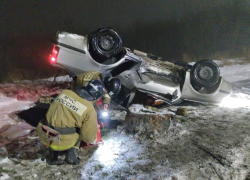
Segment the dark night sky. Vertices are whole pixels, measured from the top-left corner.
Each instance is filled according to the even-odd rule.
[[[117,29],[130,29],[133,23],[140,22],[151,23],[157,21],[163,21],[177,17],[185,13],[216,6],[226,2],[233,1],[231,0],[207,0],[200,2],[200,0],[164,0],[166,1],[158,0],[142,0],[138,1],[132,0],[121,0],[117,1],[105,0],[107,1],[99,0],[86,0],[82,1],[70,0],[51,1],[41,0],[0,0],[0,22],[1,26],[0,31],[0,36],[4,37],[9,36],[35,35],[42,34],[53,34],[59,29],[63,30],[67,27],[77,32],[75,33],[82,33],[92,31],[100,27],[107,26]]]
[[[203,27],[197,28],[196,24],[190,25],[191,18],[186,24],[190,29],[184,32],[192,34],[186,42],[191,44],[185,45],[180,37],[186,37],[186,35],[180,34],[178,27],[174,27],[178,24],[169,21],[177,22],[183,15],[197,16],[195,13],[206,10],[214,15],[213,9],[222,5],[230,5],[237,1],[250,4],[249,0],[118,0],[55,0],[0,0],[0,50],[9,48],[9,54],[16,56],[12,59],[20,59],[34,61],[37,59],[45,59],[49,56],[52,47],[51,40],[57,31],[66,31],[81,35],[85,35],[101,27],[110,27],[117,31],[123,41],[123,46],[132,48],[164,57],[170,61],[181,58],[183,54],[187,51],[187,46],[189,51],[194,54],[201,53],[205,55],[211,51],[209,50],[202,52],[200,47],[206,50],[208,46],[218,50],[218,47],[214,47],[207,43],[201,36],[208,33],[214,37],[213,32],[221,32],[223,36],[224,31],[221,31],[220,22],[216,24],[209,24],[205,33],[196,34],[204,31]],[[234,44],[231,42],[226,42],[227,38],[222,37],[221,47],[224,48],[224,44]],[[231,20],[229,20],[228,26],[224,28],[226,33],[231,24]],[[234,14],[226,12],[226,16]],[[217,37],[221,38],[221,34],[217,33]],[[242,24],[240,17],[238,22]],[[196,42],[192,41],[196,38]]]

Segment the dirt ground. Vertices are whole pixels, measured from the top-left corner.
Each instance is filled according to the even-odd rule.
[[[170,121],[170,125],[163,136],[159,139],[148,139],[144,132],[138,132],[135,134],[126,133],[123,126],[119,126],[115,129],[112,129],[103,137],[104,143],[97,148],[87,149],[82,149],[78,151],[81,162],[79,166],[68,165],[54,166],[48,165],[44,159],[46,152],[45,148],[37,137],[36,132],[32,132],[28,137],[13,141],[5,146],[0,148],[0,179],[59,179],[118,179],[153,179],[180,180],[185,179],[196,180],[211,179],[228,180],[226,179],[239,180],[250,179],[248,175],[250,170],[250,109],[244,108],[237,108],[233,109],[216,106],[183,106],[188,109],[188,116],[176,116],[176,119]],[[173,106],[167,109],[174,111],[179,107]]]

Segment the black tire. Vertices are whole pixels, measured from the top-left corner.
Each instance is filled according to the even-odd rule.
[[[122,47],[122,41],[120,37],[113,29],[109,28],[101,28],[94,32],[89,35],[89,48],[91,55],[95,57],[98,56],[102,58],[107,59],[121,52],[123,48]]]
[[[193,66],[184,61],[179,61],[173,64],[183,67],[186,71],[187,70],[193,68],[191,67]]]
[[[217,64],[210,60],[200,60],[193,65],[191,72],[191,84],[195,87],[210,87],[216,84],[219,80],[220,76],[220,72],[219,68]]]

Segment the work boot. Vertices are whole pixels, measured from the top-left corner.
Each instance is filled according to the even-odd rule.
[[[65,160],[68,164],[78,165],[80,163],[80,159],[77,157],[76,153],[76,149],[74,148],[70,148],[67,152]]]
[[[55,151],[51,149],[49,149],[49,153],[50,157],[48,164],[51,165],[60,165],[64,164],[64,161],[60,160],[58,160],[58,151]]]

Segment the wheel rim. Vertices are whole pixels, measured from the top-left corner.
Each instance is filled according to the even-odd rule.
[[[219,81],[220,77],[220,72],[219,68],[217,64],[210,60],[200,60],[193,65],[191,72],[191,83],[194,88],[194,86],[207,87],[211,87],[217,83]]]
[[[202,66],[198,72],[198,75],[201,79],[206,80],[208,80],[212,78],[214,74],[213,75],[213,71],[210,67],[206,66],[203,66],[203,68]]]
[[[113,29],[107,28],[101,28],[94,32],[89,35],[89,51],[93,59],[98,62],[103,62],[107,60],[107,58],[114,57],[123,50],[122,45],[122,41],[120,37]]]
[[[109,36],[110,35],[106,35],[101,37],[100,37],[99,41],[100,49],[104,51],[109,51],[113,49],[114,47],[115,42],[114,41],[113,37]]]

